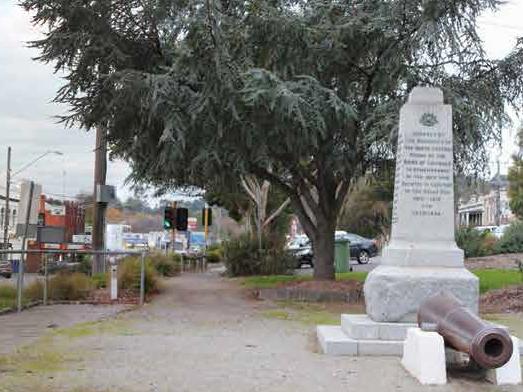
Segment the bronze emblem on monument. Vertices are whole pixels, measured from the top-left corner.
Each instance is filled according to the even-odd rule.
[[[434,114],[430,113],[424,113],[421,117],[419,121],[420,123],[421,124],[428,127],[431,127],[437,124],[438,122],[437,118]]]

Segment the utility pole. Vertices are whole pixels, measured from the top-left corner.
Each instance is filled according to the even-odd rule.
[[[177,202],[175,201],[172,202],[172,207],[176,218],[175,219],[175,223],[172,228],[171,234],[172,248],[173,253],[175,253],[176,249],[175,247],[176,235],[177,214]]]
[[[95,167],[94,172],[94,206],[93,219],[92,242],[93,249],[99,251],[104,250],[105,238],[105,217],[107,204],[103,202],[98,202],[98,194],[100,185],[106,185],[107,163],[107,144],[106,131],[103,126],[98,126],[96,130]],[[93,255],[92,272],[94,274],[104,272],[102,269],[104,256],[99,254]]]
[[[11,148],[9,145],[7,152],[7,162],[6,183],[5,206],[4,232],[4,249],[6,250],[8,249],[9,239],[10,203],[10,194],[11,172]],[[7,254],[5,256],[7,259]]]
[[[32,211],[33,200],[35,187],[35,183],[31,180],[25,221],[24,233],[22,240],[22,252],[26,252],[27,246],[27,239],[29,231],[29,227]],[[17,311],[21,313],[22,307],[22,301],[21,303],[23,288],[24,264],[27,260],[27,254],[22,253],[19,264],[19,268],[17,276]]]
[[[207,250],[208,244],[208,234],[209,212],[209,208],[206,202],[204,210],[204,226],[205,244],[205,250]]]
[[[498,155],[497,161],[497,165],[496,184],[496,205],[495,218],[495,222],[496,226],[500,226],[501,209],[501,205],[500,188],[501,184],[500,175],[500,160]]]
[[[107,203],[102,202],[99,192],[101,187],[106,185],[107,165],[107,131],[105,123],[98,123],[96,129],[95,169],[94,176],[94,202],[92,240],[92,246],[94,250],[101,251],[105,251],[105,219]],[[104,78],[109,74],[110,70],[109,65],[105,63],[106,59],[104,57],[98,65],[98,72],[99,86],[103,95],[105,95]],[[105,255],[95,254],[93,258],[92,267],[92,274],[104,272],[105,262]],[[105,20],[108,28],[111,28],[111,1],[98,1],[102,7],[101,10],[102,16]]]

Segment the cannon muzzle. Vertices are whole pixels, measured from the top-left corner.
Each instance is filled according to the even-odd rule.
[[[512,355],[513,349],[512,340],[506,330],[484,321],[463,306],[452,294],[443,292],[430,297],[421,304],[417,314],[419,328],[437,332],[443,337],[447,345],[461,352],[468,353],[471,358],[480,366],[487,369],[498,368],[507,363]]]

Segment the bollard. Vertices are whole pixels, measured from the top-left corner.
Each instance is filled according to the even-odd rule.
[[[117,269],[117,265],[116,258],[114,257],[110,257],[109,262],[110,260],[111,272],[111,300],[113,301],[118,299],[118,288]]]
[[[141,253],[141,262],[140,281],[140,300],[139,304],[144,306],[145,288],[145,253]]]
[[[47,307],[48,293],[48,260],[49,256],[48,255],[44,255],[44,278],[43,297],[43,305]]]
[[[21,257],[19,262],[19,266],[17,280],[17,312],[21,312],[22,311],[22,307],[23,285],[23,275],[24,257]]]

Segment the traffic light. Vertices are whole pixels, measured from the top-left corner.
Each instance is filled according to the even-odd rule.
[[[163,226],[165,230],[171,230],[175,228],[176,220],[176,210],[172,207],[165,207],[164,210],[164,215]]]
[[[202,224],[205,225],[205,212],[207,209],[207,226],[211,226],[212,224],[212,209],[210,208],[205,208],[203,209],[202,210]]]
[[[45,221],[45,213],[39,213],[38,216],[37,222],[37,226],[41,227],[46,226]]]
[[[188,225],[188,209],[186,208],[177,208],[176,213],[176,229],[179,231],[187,231]]]

